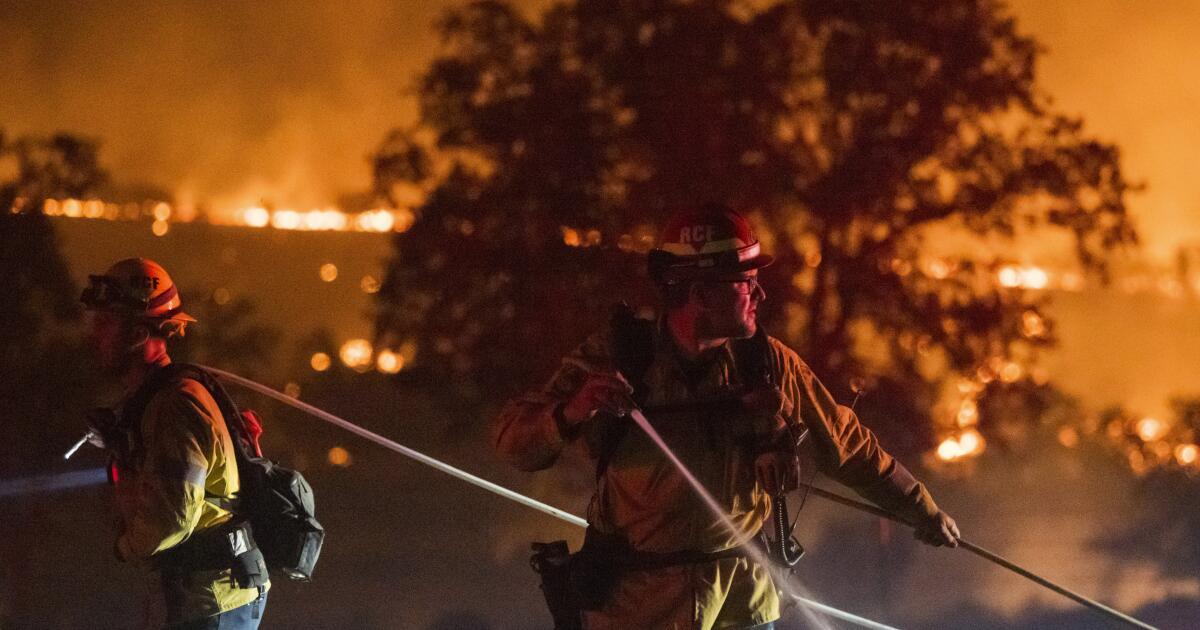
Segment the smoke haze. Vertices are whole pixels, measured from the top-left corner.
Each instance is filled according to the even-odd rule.
[[[1036,37],[1048,50],[1039,63],[1039,84],[1054,98],[1059,110],[1083,117],[1090,132],[1121,147],[1125,169],[1133,180],[1148,184],[1147,191],[1132,198],[1131,206],[1149,256],[1161,260],[1171,256],[1178,246],[1200,242],[1200,186],[1193,168],[1200,159],[1200,75],[1200,4],[1190,0],[1162,0],[1145,3],[1128,3],[1099,0],[1010,0],[1010,5],[1024,31]]]
[[[415,109],[410,95],[414,77],[438,50],[432,24],[454,2],[267,2],[239,3],[126,1],[121,3],[23,2],[0,0],[0,86],[0,125],[15,134],[71,131],[103,140],[105,161],[120,183],[149,182],[165,188],[183,202],[196,201],[220,208],[264,201],[300,207],[334,204],[341,193],[362,190],[370,184],[366,157],[390,128],[412,121]],[[1098,0],[1013,0],[1010,5],[1023,28],[1049,49],[1040,64],[1040,85],[1067,112],[1084,116],[1091,131],[1122,146],[1130,175],[1149,184],[1149,190],[1131,200],[1150,255],[1163,260],[1183,243],[1200,241],[1200,188],[1191,171],[1200,147],[1200,82],[1195,80],[1200,53],[1200,4],[1184,0],[1123,4]],[[517,3],[533,12],[550,3],[546,0],[527,0]]]
[[[305,207],[334,203],[341,192],[360,190],[370,185],[366,157],[389,128],[412,119],[414,110],[405,93],[436,39],[431,27],[443,9],[435,3],[369,1],[346,5],[339,3],[251,2],[0,3],[0,82],[6,93],[0,101],[0,122],[12,134],[67,131],[97,138],[103,142],[103,161],[119,182],[149,182],[163,187],[182,200],[238,205],[265,200]]]

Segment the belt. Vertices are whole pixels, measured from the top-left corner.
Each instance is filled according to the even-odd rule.
[[[614,559],[614,563],[623,569],[634,570],[654,569],[680,565],[701,564],[731,558],[739,558],[748,557],[750,553],[746,545],[742,545],[715,552],[705,552],[688,549],[662,553],[631,551],[626,555]]]
[[[249,523],[244,522],[231,521],[215,527],[195,533],[184,542],[161,553],[156,557],[155,567],[166,573],[177,573],[208,570],[229,569],[234,563],[234,559],[246,553],[257,549]]]

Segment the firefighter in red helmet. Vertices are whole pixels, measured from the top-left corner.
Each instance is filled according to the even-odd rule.
[[[718,204],[678,212],[667,224],[649,260],[651,275],[659,286],[664,309],[656,322],[620,318],[579,346],[544,387],[508,402],[494,422],[493,441],[502,457],[523,471],[550,468],[568,445],[579,444],[597,462],[596,489],[588,511],[589,525],[582,550],[570,561],[571,601],[580,608],[577,622],[556,614],[559,627],[581,624],[585,628],[771,628],[781,612],[778,596],[767,569],[754,563],[739,546],[759,532],[771,513],[772,497],[797,486],[797,456],[811,457],[824,473],[917,526],[917,537],[928,544],[956,546],[959,533],[953,520],[938,508],[925,488],[885,450],[849,408],[838,404],[796,353],[758,327],[757,309],[766,296],[757,275],[772,262],[742,215]],[[634,404],[641,408],[663,438],[720,503],[739,531],[732,534],[709,512],[665,455],[624,416]],[[801,454],[792,436],[798,426],[808,431]]]

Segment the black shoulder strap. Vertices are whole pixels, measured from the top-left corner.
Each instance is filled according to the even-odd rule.
[[[759,325],[754,336],[747,339],[740,339],[733,342],[732,349],[738,376],[744,386],[751,388],[775,385],[770,362],[770,348],[768,336],[763,327]]]
[[[235,462],[239,466],[252,456],[243,439],[240,412],[236,404],[218,380],[201,367],[193,364],[185,363],[172,363],[153,372],[127,402],[122,411],[122,418],[140,437],[140,421],[146,407],[155,394],[177,377],[190,378],[200,383],[213,397],[224,419],[234,447]],[[224,509],[232,511],[237,508],[237,500],[206,493],[205,499]]]
[[[610,323],[613,342],[613,357],[617,368],[634,388],[633,400],[640,406],[644,405],[647,394],[645,376],[654,359],[654,322],[636,317],[632,308],[626,303],[622,302],[615,307]],[[604,475],[613,456],[629,429],[629,419],[602,418],[600,445],[596,468],[596,478],[600,479]]]
[[[636,317],[631,307],[623,302],[615,307],[610,323],[613,341],[613,353],[616,366],[634,388],[634,399],[637,404],[642,405],[647,394],[644,380],[647,372],[654,359],[654,322]]]
[[[181,371],[181,365],[173,363],[153,371],[125,403],[121,411],[122,424],[134,431],[140,432],[140,422],[151,399]]]
[[[239,462],[252,456],[246,445],[243,429],[240,409],[219,381],[203,368],[195,364],[181,363],[177,372],[200,383],[210,393],[221,412],[235,448],[235,453]]]

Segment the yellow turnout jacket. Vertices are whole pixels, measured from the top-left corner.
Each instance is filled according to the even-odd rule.
[[[115,551],[122,560],[152,565],[158,555],[188,540],[194,534],[226,523],[233,514],[205,499],[206,494],[231,499],[239,491],[239,479],[231,437],[217,403],[201,383],[183,376],[174,378],[150,398],[136,431],[138,444],[130,464],[117,470],[116,496],[121,528]],[[260,595],[257,588],[238,588],[229,569],[200,571],[178,576],[164,574],[161,581],[166,607],[166,623],[171,624],[213,616],[253,602]]]
[[[782,414],[772,418],[755,417],[745,412],[716,412],[697,409],[648,415],[656,430],[720,503],[741,532],[734,537],[712,515],[663,453],[636,426],[624,434],[600,479],[587,513],[591,528],[623,537],[636,552],[722,551],[755,534],[770,517],[771,499],[757,483],[753,467],[755,453],[745,445],[776,440],[792,421],[810,428],[808,449],[822,471],[877,504],[918,523],[931,518],[939,511],[926,489],[891,457],[849,408],[838,404],[794,351],[770,337],[768,359],[773,378],[785,397]],[[779,602],[768,572],[742,557],[626,573],[602,610],[585,612],[586,628],[737,628],[769,622],[779,617]],[[568,359],[542,389],[509,401],[493,423],[493,444],[503,458],[521,470],[533,471],[550,467],[569,443],[577,440],[593,458],[599,455],[589,437],[591,420],[565,436],[554,412],[582,386],[587,374]],[[655,335],[654,358],[645,375],[646,408],[716,397],[746,380],[738,376],[731,343],[708,354],[698,365],[685,365],[661,324]],[[605,331],[591,336],[571,356],[593,365],[614,366],[613,332]]]

